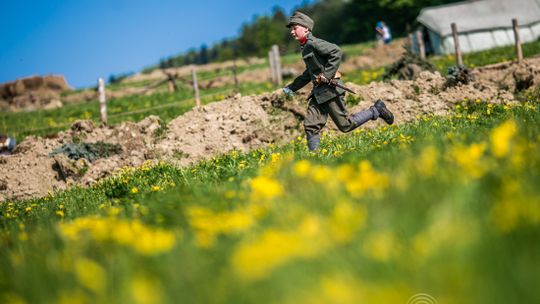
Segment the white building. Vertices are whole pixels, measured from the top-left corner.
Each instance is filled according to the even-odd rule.
[[[540,38],[540,0],[471,0],[444,5],[431,7],[422,9],[416,20],[420,23],[420,30],[422,30],[426,51],[439,55],[455,53],[451,27],[451,23],[456,23],[459,36],[460,49],[464,53],[477,51],[514,44],[514,35],[512,27],[512,19],[518,19],[520,39],[522,43],[536,40]],[[415,35],[413,41],[413,51],[418,53]]]

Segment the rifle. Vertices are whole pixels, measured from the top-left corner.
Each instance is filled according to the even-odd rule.
[[[315,81],[315,85],[318,85],[322,83],[328,84],[328,85],[340,88],[344,90],[353,94],[357,94],[356,92],[349,88],[339,83],[338,78],[328,79],[322,75],[322,73],[318,75]]]

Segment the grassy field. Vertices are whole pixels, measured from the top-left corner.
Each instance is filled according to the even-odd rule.
[[[494,105],[479,101],[464,101],[447,117],[422,116],[414,123],[371,130],[360,129],[348,135],[324,134],[321,153],[314,154],[307,151],[304,137],[286,145],[244,153],[237,151],[182,169],[162,163],[118,170],[115,175],[87,189],[78,187],[40,199],[0,203],[0,303],[400,303],[404,303],[415,294],[425,293],[444,303],[539,303],[540,295],[536,290],[540,249],[540,101],[538,94],[523,96],[530,101],[517,105]]]

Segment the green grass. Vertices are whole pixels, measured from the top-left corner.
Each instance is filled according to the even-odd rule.
[[[0,203],[0,299],[24,300],[29,303],[51,302],[124,303],[145,302],[186,303],[314,303],[404,303],[416,293],[427,293],[444,303],[535,303],[540,300],[536,287],[540,249],[540,144],[540,113],[537,95],[529,94],[529,102],[513,106],[464,101],[447,117],[424,116],[404,125],[357,131],[344,136],[324,135],[321,153],[308,153],[303,137],[283,146],[274,146],[245,153],[236,151],[181,169],[163,163],[135,168],[127,168],[89,188],[77,187],[39,199]]]
[[[516,60],[515,46],[511,45],[512,46],[499,47],[484,51],[468,53],[462,55],[463,62],[465,65],[473,68],[497,63]],[[455,55],[448,55],[446,56],[433,57],[430,60],[444,76],[447,74],[448,68],[455,65]],[[524,58],[535,56],[540,54],[540,40],[522,44],[523,54]]]

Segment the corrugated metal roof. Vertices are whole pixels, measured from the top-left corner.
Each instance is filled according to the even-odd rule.
[[[458,32],[468,32],[489,29],[511,27],[511,19],[517,18],[519,25],[525,25],[537,22],[540,22],[540,0],[473,0],[426,8],[422,9],[416,20],[442,36],[451,35],[451,22],[457,23]]]

